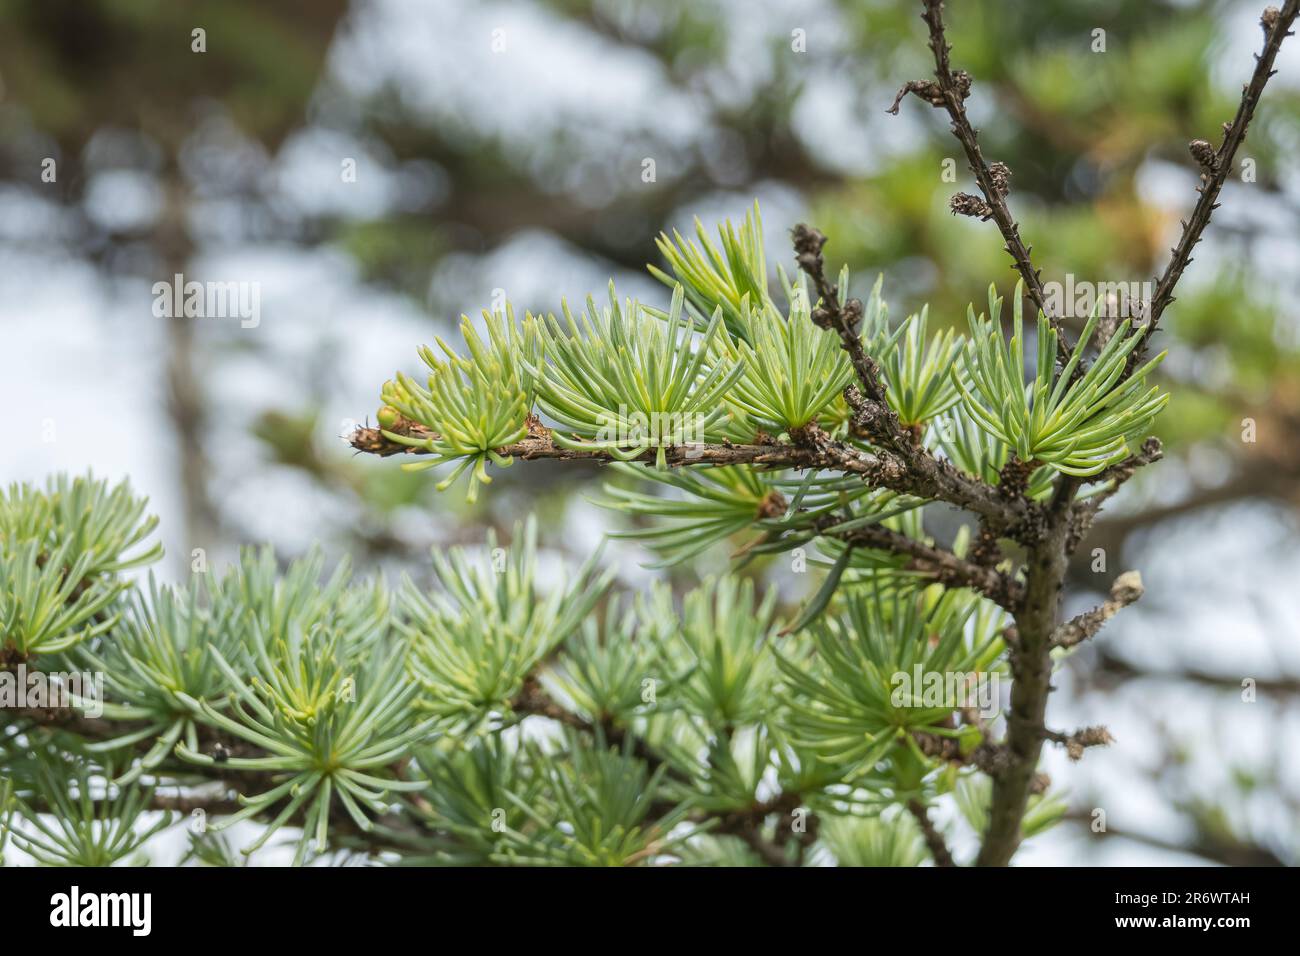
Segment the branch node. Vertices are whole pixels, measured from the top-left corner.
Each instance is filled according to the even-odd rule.
[[[899,90],[891,106],[885,111],[892,115],[898,115],[901,102],[909,93],[917,96],[936,108],[944,108],[946,104],[942,88],[937,82],[930,80],[912,80],[904,84]]]
[[[1218,157],[1212,145],[1207,140],[1197,139],[1189,142],[1188,147],[1190,153],[1201,168],[1203,175],[1208,176],[1215,174],[1219,167]]]
[[[996,161],[989,164],[989,175],[1000,196],[1006,196],[1009,192],[1012,173],[1008,165],[1000,161]]]
[[[1071,648],[1097,633],[1106,622],[1124,608],[1134,603],[1142,597],[1145,589],[1139,571],[1128,571],[1119,575],[1112,584],[1109,599],[1091,610],[1077,616],[1055,630],[1050,643],[1052,647]]]
[[[1044,730],[1043,737],[1064,747],[1070,760],[1076,762],[1082,759],[1086,748],[1100,746],[1107,746],[1114,742],[1114,738],[1107,728],[1100,725],[1083,728],[1068,735],[1060,732]]]
[[[949,204],[950,211],[954,215],[961,215],[986,220],[992,216],[992,208],[988,203],[979,197],[968,193],[960,192],[951,197]]]

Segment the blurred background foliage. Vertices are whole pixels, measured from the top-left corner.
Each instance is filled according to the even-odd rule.
[[[382,380],[416,365],[415,348],[505,296],[519,309],[550,311],[616,280],[622,293],[667,300],[645,271],[658,232],[763,206],[772,260],[791,263],[784,230],[805,219],[829,234],[828,259],[849,262],[860,295],[880,272],[896,314],[930,303],[932,322],[958,325],[992,280],[1008,292],[1014,279],[994,226],[949,215],[947,198],[974,185],[939,113],[912,97],[897,118],[884,113],[900,84],[931,73],[917,4],[903,0],[427,0],[81,0],[0,0],[0,317],[6,328],[0,375],[12,438],[1,453],[7,480],[66,470],[128,474],[162,511],[175,573],[187,574],[194,549],[228,557],[239,542],[268,540],[286,557],[318,542],[392,569],[426,565],[424,554],[536,511],[547,547],[586,555],[610,523],[586,502],[612,474],[556,462],[506,471],[473,508],[390,462],[354,459],[339,436],[375,410]],[[1294,862],[1300,850],[1300,782],[1277,742],[1298,729],[1296,506],[1300,506],[1300,329],[1297,325],[1300,55],[1285,52],[1218,214],[1159,336],[1172,403],[1157,425],[1168,455],[1106,509],[1078,558],[1069,610],[1078,610],[1130,566],[1148,576],[1148,599],[1065,665],[1053,723],[1107,722],[1120,743],[1080,764],[1048,767],[1073,795],[1075,826],[1046,837],[1025,862]],[[1226,0],[952,0],[948,15],[954,62],[976,78],[970,109],[986,155],[1012,167],[1011,203],[1046,281],[1146,281],[1162,269],[1197,180],[1186,142],[1218,137],[1257,49],[1259,5]],[[148,286],[181,271],[189,278],[260,282],[262,324],[155,319]],[[795,602],[805,583],[785,565],[755,562],[750,571]],[[620,544],[611,551],[629,584],[647,583],[650,555]],[[727,562],[721,547],[678,574],[691,581]],[[1095,807],[1108,810],[1104,835],[1088,828]],[[1257,681],[1258,701],[1241,702],[1242,678]]]

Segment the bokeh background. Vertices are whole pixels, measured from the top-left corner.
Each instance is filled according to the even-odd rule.
[[[930,304],[932,321],[959,323],[993,280],[1008,293],[1014,280],[993,225],[950,216],[947,197],[973,184],[939,113],[913,98],[896,118],[884,112],[902,81],[930,75],[918,3],[890,0],[0,0],[0,479],[38,481],[56,470],[129,478],[163,518],[164,579],[183,579],[197,547],[218,564],[245,542],[271,542],[286,559],[314,546],[386,574],[422,573],[429,548],[474,541],[534,510],[553,556],[584,556],[625,519],[590,504],[605,476],[593,467],[539,463],[506,471],[474,508],[388,461],[354,458],[341,436],[376,410],[379,385],[397,369],[417,371],[415,349],[505,294],[519,310],[550,311],[616,281],[621,292],[659,301],[667,295],[645,272],[657,231],[739,215],[760,200],[772,261],[790,262],[785,230],[804,219],[830,235],[829,260],[849,262],[859,290],[881,272],[895,313]],[[1095,603],[1119,571],[1140,568],[1148,594],[1067,664],[1051,709],[1053,726],[1106,723],[1119,742],[1073,766],[1053,753],[1046,768],[1073,805],[1069,822],[1025,847],[1022,864],[1293,863],[1300,859],[1300,769],[1291,755],[1300,730],[1300,309],[1300,45],[1287,46],[1244,151],[1251,174],[1235,173],[1160,337],[1171,404],[1157,425],[1168,458],[1138,477],[1104,513],[1075,564],[1067,612]],[[987,154],[1014,169],[1011,202],[1046,280],[1143,281],[1161,270],[1197,184],[1186,141],[1216,138],[1254,61],[1261,4],[1211,0],[951,0],[948,13],[955,63],[977,78],[969,108]],[[188,279],[259,283],[262,320],[156,318],[150,286],[179,272]],[[630,588],[648,581],[644,553],[617,543],[609,552]],[[794,603],[806,585],[778,562],[754,570]],[[673,573],[683,584],[727,562],[722,550]],[[1097,807],[1107,814],[1104,834],[1088,826]],[[944,182],[945,159],[956,161],[957,183]]]

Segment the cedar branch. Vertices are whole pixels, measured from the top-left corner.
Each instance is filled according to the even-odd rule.
[[[951,48],[946,39],[942,0],[923,0],[925,9],[922,16],[929,30],[929,44],[935,60],[937,83],[931,83],[938,96],[922,96],[934,106],[944,108],[948,114],[953,134],[961,144],[987,207],[979,209],[980,217],[992,219],[1003,237],[1004,245],[1025,285],[1026,292],[1040,311],[1044,313],[1058,335],[1057,358],[1062,367],[1068,362],[1073,349],[1058,317],[1049,310],[1041,279],[1041,271],[1033,266],[1032,247],[1026,246],[1020,235],[1019,225],[1011,213],[1006,198],[1010,170],[1002,163],[990,163],[984,158],[978,140],[978,132],[969,121],[964,104],[971,88],[971,79],[965,71],[953,71],[949,58]],[[1082,374],[1084,365],[1081,361],[1074,372],[1075,378]],[[897,113],[897,101],[890,111]]]
[[[1287,0],[1281,10],[1272,6],[1265,10],[1260,22],[1265,34],[1263,51],[1255,55],[1256,65],[1250,80],[1243,88],[1242,96],[1232,122],[1224,124],[1221,145],[1210,156],[1201,147],[1209,147],[1204,141],[1193,141],[1190,147],[1201,167],[1201,183],[1197,188],[1199,197],[1191,215],[1184,223],[1179,241],[1171,251],[1171,258],[1157,284],[1150,308],[1150,318],[1144,329],[1142,344],[1131,353],[1126,371],[1131,373],[1141,362],[1165,308],[1174,301],[1173,292],[1186,267],[1192,262],[1192,254],[1219,203],[1218,196],[1232,168],[1237,151],[1244,139],[1268,80],[1276,73],[1273,64],[1284,39],[1294,34],[1291,29],[1300,13],[1300,0]]]
[[[994,521],[999,527],[1016,528],[1025,525],[1030,510],[1024,501],[1006,499],[993,486],[966,475],[950,464],[920,449],[905,456],[880,448],[869,455],[814,428],[807,431],[816,438],[799,444],[774,442],[761,444],[707,443],[664,447],[665,462],[672,467],[720,465],[752,465],[775,469],[825,469],[856,475],[869,485],[946,502]],[[605,449],[567,449],[555,443],[549,431],[536,425],[523,440],[494,450],[502,456],[534,460],[588,461],[602,464],[618,460]],[[412,439],[436,438],[435,433],[420,424],[402,419],[387,431],[374,427],[358,427],[348,439],[355,450],[384,457],[400,454],[425,455],[428,449],[406,445],[387,436],[395,435]],[[651,446],[632,461],[654,462],[659,449]]]

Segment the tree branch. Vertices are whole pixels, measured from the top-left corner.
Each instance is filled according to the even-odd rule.
[[[930,545],[880,525],[870,525],[842,533],[822,532],[855,546],[872,548],[910,556],[911,560],[906,569],[932,575],[936,580],[950,587],[968,587],[983,594],[1007,610],[1014,612],[1024,597],[1024,587],[1011,576],[964,559],[948,550]],[[833,524],[836,518],[822,519],[821,525]]]
[[[1094,680],[1103,685],[1112,686],[1119,683],[1142,680],[1175,683],[1186,683],[1224,693],[1241,694],[1243,687],[1243,676],[1216,673],[1193,667],[1165,670],[1152,670],[1140,667],[1108,651],[1103,648],[1091,673]],[[1252,678],[1255,691],[1263,699],[1286,697],[1300,697],[1300,676],[1284,675],[1271,678]]]
[[[1111,587],[1109,600],[1061,625],[1052,634],[1051,647],[1072,648],[1097,633],[1106,622],[1124,608],[1140,599],[1144,592],[1141,576],[1137,571],[1130,571],[1117,576]]]
[[[670,446],[663,449],[666,463],[672,467],[745,464],[774,469],[825,469],[857,475],[869,485],[929,499],[940,500],[988,518],[1001,527],[1012,529],[1023,526],[1030,513],[1024,501],[1006,499],[993,486],[971,477],[920,449],[908,458],[880,449],[868,455],[814,427],[805,430],[806,440],[800,443],[735,444],[731,443]],[[604,449],[573,449],[557,446],[548,430],[537,424],[526,439],[494,450],[500,455],[531,460],[545,459],[605,463],[620,460]],[[386,437],[383,429],[361,426],[348,439],[355,450],[384,457],[398,454],[429,455],[428,449],[405,445]],[[422,425],[401,418],[388,432],[416,439],[437,438],[436,434]],[[655,462],[658,447],[649,447],[632,461]]]
[[[906,85],[888,111],[897,115],[899,102],[908,91],[914,93],[937,108],[945,108],[950,119],[952,132],[960,143],[983,196],[983,205],[971,205],[971,197],[956,201],[961,208],[954,208],[955,212],[973,213],[984,219],[992,219],[1003,237],[1005,249],[1024,282],[1026,291],[1038,309],[1044,313],[1058,335],[1057,358],[1061,365],[1067,363],[1073,349],[1059,319],[1048,308],[1039,270],[1034,267],[1031,256],[1032,247],[1026,246],[1020,236],[1018,224],[1012,215],[1006,200],[1011,172],[1003,163],[988,163],[983,156],[978,140],[978,132],[969,121],[964,105],[971,89],[971,78],[964,70],[953,71],[949,59],[950,46],[946,41],[942,0],[923,0],[925,9],[922,17],[929,30],[929,44],[935,59],[937,82],[917,81]],[[1083,373],[1081,361],[1074,372],[1075,378]]]
[[[1292,34],[1291,29],[1300,11],[1300,0],[1287,0],[1280,11],[1275,7],[1268,7],[1260,19],[1266,37],[1262,52],[1256,55],[1256,65],[1249,83],[1243,87],[1242,97],[1233,120],[1225,124],[1223,140],[1217,150],[1212,150],[1207,142],[1196,140],[1188,147],[1201,166],[1201,185],[1197,187],[1199,197],[1191,215],[1183,224],[1183,231],[1177,244],[1171,251],[1171,258],[1159,280],[1151,303],[1150,318],[1143,333],[1143,341],[1130,355],[1126,372],[1131,372],[1141,363],[1164,310],[1174,300],[1173,291],[1184,270],[1192,261],[1192,254],[1218,205],[1217,198],[1232,167],[1237,150],[1244,140],[1250,123],[1268,80],[1275,72],[1273,64],[1284,38]]]
[[[1163,453],[1162,445],[1158,438],[1150,437],[1144,442],[1141,450],[1089,480],[1096,483],[1108,482],[1109,486],[1073,506],[1075,511],[1067,543],[1067,551],[1072,554],[1080,542],[1085,538],[1101,508],[1139,469],[1162,459]]]
[[[941,867],[952,867],[956,865],[943,836],[929,819],[927,807],[916,798],[907,802],[907,808],[919,824],[927,846],[936,866]]]
[[[840,304],[838,286],[827,279],[822,251],[827,240],[821,232],[799,223],[792,231],[797,263],[812,281],[820,300],[810,316],[815,325],[836,332],[862,387],[848,386],[843,393],[850,410],[855,433],[865,436],[876,448],[876,459],[884,470],[899,477],[911,476],[908,491],[922,497],[947,501],[988,519],[991,531],[1012,535],[1025,534],[1028,509],[1022,499],[1002,495],[991,486],[963,474],[950,463],[934,456],[919,443],[918,436],[904,427],[888,403],[886,384],[882,381],[879,366],[865,351],[859,328],[864,307],[856,298]],[[824,447],[828,442],[814,425],[791,438]]]
[[[822,250],[827,240],[824,234],[801,223],[794,227],[791,234],[798,264],[813,282],[819,299],[811,314],[813,323],[838,335],[842,347],[847,354],[866,399],[859,397],[856,409],[859,427],[875,442],[906,456],[916,444],[915,438],[906,431],[888,404],[886,387],[881,378],[879,366],[865,351],[859,328],[863,313],[862,302],[854,297],[840,304],[838,286],[826,277]]]
[[[1070,505],[1079,481],[1062,476],[1043,516],[1044,526],[1042,538],[1030,548],[1027,556],[1025,594],[1015,616],[1017,639],[1011,646],[1010,665],[1013,676],[1002,767],[995,776],[989,822],[977,860],[979,866],[1006,866],[1017,849],[1021,838],[1020,826],[1035,784],[1036,771],[1042,747],[1047,702],[1051,689],[1050,640],[1056,621],[1062,585],[1067,570],[1066,539],[1070,523]]]
[[[1051,670],[1050,652],[1054,644],[1056,617],[1070,549],[1079,540],[1073,499],[1081,482],[1063,475],[1043,516],[1043,535],[1030,547],[1026,565],[1026,594],[1016,618],[1018,641],[1011,649],[1012,687],[1010,712],[1007,719],[1006,766],[995,778],[989,825],[977,861],[979,865],[1007,865],[1021,840],[1020,829],[1042,747]],[[1270,7],[1262,17],[1266,33],[1265,47],[1233,123],[1226,126],[1224,143],[1214,155],[1201,159],[1206,168],[1201,198],[1158,289],[1142,349],[1154,329],[1160,311],[1172,300],[1172,291],[1215,205],[1215,198],[1269,76],[1277,50],[1300,11],[1300,0],[1288,0],[1282,12]],[[944,99],[963,145],[976,147],[948,69],[939,0],[924,0],[941,86],[948,76]],[[1095,623],[1094,631],[1107,617],[1095,614],[1064,635],[1067,640]],[[979,176],[974,152],[967,148]],[[1119,596],[1135,596],[1130,588]],[[1027,255],[1016,263],[1029,265]]]
[[[1081,759],[1086,748],[1098,746],[1107,746],[1114,742],[1114,738],[1106,728],[1101,726],[1090,726],[1069,734],[1048,730],[1044,730],[1044,739],[1054,742],[1066,748],[1067,754],[1072,761],[1077,761]]]

